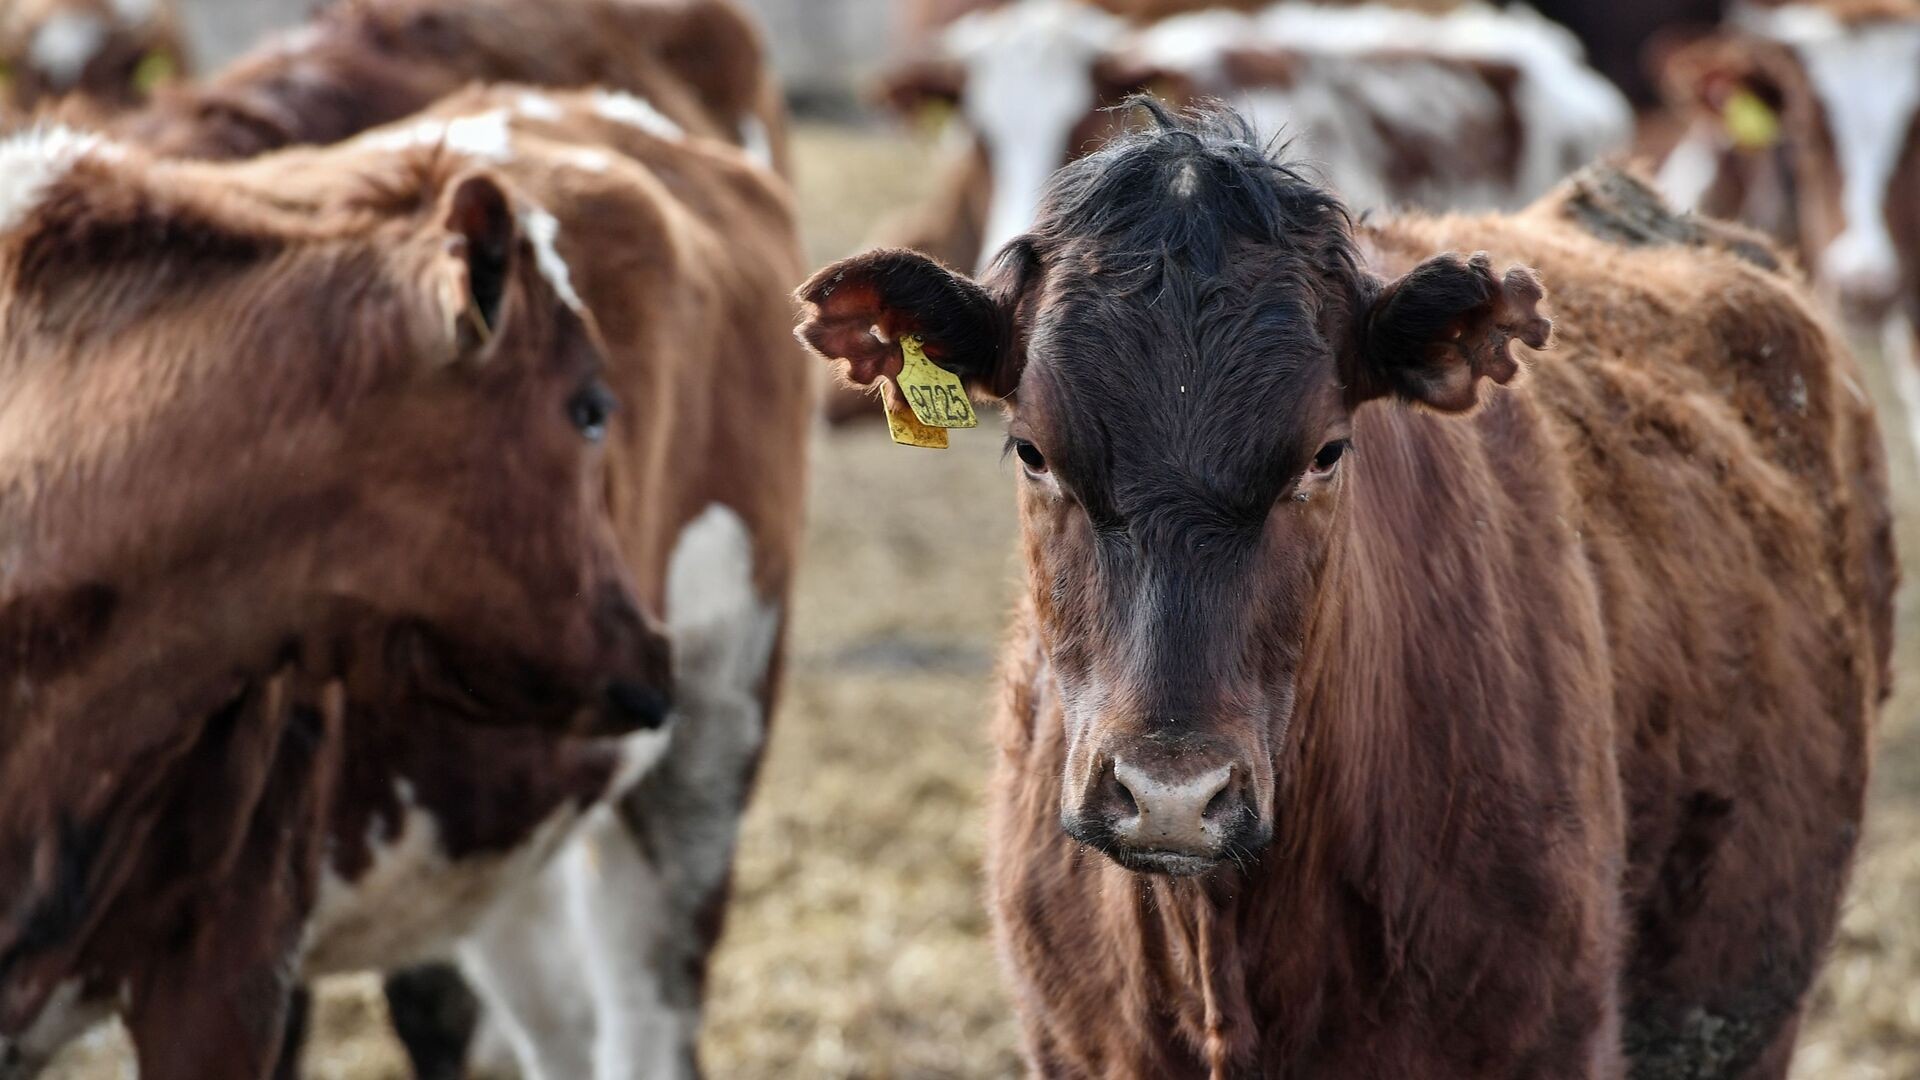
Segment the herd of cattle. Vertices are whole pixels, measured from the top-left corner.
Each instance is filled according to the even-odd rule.
[[[315,977],[383,970],[397,1028],[423,1078],[506,1061],[533,1079],[693,1075],[707,958],[722,928],[734,841],[777,696],[819,375],[799,341],[843,374],[824,409],[839,420],[895,408],[909,344],[1003,410],[1017,468],[1026,587],[1002,652],[987,894],[1032,1070],[1045,1076],[1784,1077],[1861,827],[1874,715],[1889,691],[1895,558],[1880,436],[1845,331],[1909,345],[1920,316],[1920,7],[1907,0],[1609,6],[1644,49],[1593,36],[1590,7],[1041,0],[923,2],[884,99],[947,122],[948,169],[935,199],[803,285],[782,101],[753,22],[729,0],[334,0],[309,23],[198,79],[163,0],[10,0],[0,18],[0,370],[0,1078],[25,1080],[102,1019],[124,1021],[145,1080],[291,1078]],[[1589,162],[1632,152],[1662,160],[1653,178]]]

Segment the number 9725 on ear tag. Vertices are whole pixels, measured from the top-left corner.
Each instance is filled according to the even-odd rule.
[[[904,366],[895,381],[916,418],[925,426],[944,429],[977,427],[978,421],[964,387],[956,375],[929,360],[925,354],[922,340],[918,334],[907,334],[900,338]]]

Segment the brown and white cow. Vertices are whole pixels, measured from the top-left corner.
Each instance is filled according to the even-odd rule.
[[[803,287],[803,339],[863,383],[899,371],[902,334],[1008,412],[1029,587],[1005,652],[990,807],[989,894],[1032,1069],[1046,1076],[1784,1077],[1801,1007],[1833,926],[1861,818],[1871,720],[1887,686],[1894,575],[1887,497],[1873,417],[1844,348],[1753,238],[1674,216],[1632,179],[1601,172],[1517,216],[1388,219],[1355,227],[1335,195],[1265,157],[1242,122],[1157,116],[1154,126],[1067,167],[1052,183],[1037,220],[978,283],[906,250],[869,253],[829,266]]]
[[[246,157],[288,145],[334,142],[412,114],[470,83],[510,82],[555,87],[601,86],[635,94],[694,134],[733,141],[785,172],[785,107],[765,65],[757,28],[732,0],[553,0],[532,5],[521,0],[336,0],[307,24],[261,46],[202,83],[178,87],[114,126],[114,135],[168,155],[222,159]]]
[[[1660,174],[1661,187],[1678,206],[1756,224],[1795,248],[1817,282],[1863,330],[1886,331],[1889,343],[1910,345],[1912,324],[1920,321],[1920,4],[1909,0],[1832,0],[1736,9],[1723,31],[1675,52],[1665,63],[1671,103],[1693,121],[1689,134],[1667,158]],[[1920,407],[1920,381],[1905,363],[1894,365],[1912,408]]]
[[[0,113],[23,119],[56,102],[64,108],[63,120],[96,121],[144,102],[155,89],[185,72],[187,56],[172,0],[10,0],[0,8]]]
[[[945,201],[924,207],[884,239],[931,252],[958,266],[984,266],[1003,243],[1026,227],[1051,172],[1121,130],[1118,121],[1100,110],[1145,87],[1181,102],[1207,96],[1233,102],[1268,136],[1286,136],[1349,202],[1365,209],[1405,203],[1437,208],[1518,206],[1588,160],[1624,145],[1631,132],[1631,113],[1618,92],[1582,62],[1579,44],[1563,30],[1527,12],[1502,12],[1476,3],[1439,16],[1379,3],[1346,7],[1284,2],[1251,14],[1225,9],[1192,12],[1140,27],[1082,0],[1030,0],[962,17],[941,32],[930,55],[902,66],[890,79],[888,97],[904,109],[940,100],[956,105],[964,136]]]
[[[918,249],[956,267],[984,266],[1005,241],[1029,223],[1042,187],[1055,168],[1121,132],[1125,123],[1107,108],[1143,87],[1176,101],[1229,100],[1253,119],[1264,137],[1288,140],[1352,206],[1370,208],[1407,204],[1436,208],[1515,207],[1542,193],[1573,169],[1627,143],[1632,115],[1620,93],[1583,63],[1579,44],[1567,32],[1525,11],[1504,12],[1474,3],[1437,15],[1386,3],[1339,6],[1283,2],[1251,15],[1226,8],[1191,12],[1138,28],[1078,0],[1031,0],[960,19],[942,34],[934,54],[896,70],[888,94],[901,109],[924,108],[929,101],[955,103],[962,121],[951,161],[930,201],[881,227],[879,242]],[[839,423],[875,413],[868,397],[839,388],[826,399],[828,419]]]
[[[224,900],[219,924],[183,919],[198,967],[181,974],[150,921],[63,923],[14,907],[0,924],[0,1029],[28,1068],[104,1008],[128,1014],[147,1076],[255,1077],[274,1064],[287,979],[458,954],[499,1016],[528,1076],[689,1074],[705,958],[717,932],[735,823],[764,731],[797,532],[810,380],[785,335],[798,246],[783,188],[737,148],[683,134],[601,95],[504,88],[450,101],[431,114],[342,145],[227,165],[158,164],[117,143],[14,147],[46,180],[9,193],[23,253],[8,333],[52,351],[39,382],[8,382],[18,410],[99,399],[105,430],[146,436],[86,438],[86,410],[54,409],[67,437],[40,445],[95,448],[147,491],[170,492],[168,447],[220,448],[189,461],[200,500],[102,534],[124,545],[158,524],[176,524],[208,597],[254,557],[292,566],[296,616],[329,612],[337,590],[381,614],[420,592],[443,605],[389,626],[377,617],[343,647],[284,648],[298,638],[259,628],[267,661],[310,665],[325,705],[327,771],[291,767],[262,790],[308,815],[274,833],[294,848],[281,875],[262,874],[275,932],[244,952],[222,924],[254,925],[267,902],[248,892]],[[545,607],[639,635],[642,609],[663,611],[672,652],[673,723],[665,730],[665,643],[604,695],[610,712],[642,730],[623,738],[568,738],[546,731],[574,714],[568,684],[464,642],[560,651],[585,637],[529,621]],[[12,881],[44,881],[53,914],[132,899],[95,895],[43,844],[7,866]],[[506,578],[506,570],[566,555],[569,522],[590,526],[613,592],[589,579]],[[115,504],[86,461],[63,473],[30,456],[13,476],[29,488],[65,479],[77,508]],[[493,414],[428,397],[436,382],[388,390],[376,373],[417,367],[460,390],[476,380]],[[203,905],[200,863],[161,859],[144,881]],[[6,555],[50,560],[84,515],[53,517]],[[22,633],[67,657],[69,630],[30,619],[61,593],[33,588]],[[57,351],[95,348],[120,381],[84,385]],[[116,797],[78,754],[87,797],[48,794],[50,812]],[[121,999],[122,978],[154,970],[186,991]],[[135,674],[72,665],[73,684],[136,691]],[[177,353],[227,376],[183,379],[142,366]],[[143,803],[141,823],[171,835],[191,819]],[[255,628],[213,608],[210,629],[251,642]],[[181,435],[180,424],[223,406],[238,419]],[[193,732],[164,698],[152,703],[162,730]],[[239,589],[233,602],[275,612],[276,592]],[[197,628],[185,599],[168,612],[186,635]],[[480,554],[463,558],[463,522]],[[432,361],[456,345],[469,360]]]

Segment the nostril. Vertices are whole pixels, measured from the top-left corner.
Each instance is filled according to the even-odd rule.
[[[658,728],[665,723],[671,707],[670,699],[664,691],[648,685],[622,680],[615,680],[608,685],[606,692],[607,704],[617,717],[641,729]]]
[[[1234,772],[1230,771],[1227,778],[1213,794],[1203,809],[1202,818],[1209,821],[1216,820],[1226,812],[1232,800],[1236,786],[1233,782]]]
[[[1115,812],[1118,817],[1135,817],[1141,812],[1134,794],[1120,774],[1117,761],[1108,771],[1109,785]]]

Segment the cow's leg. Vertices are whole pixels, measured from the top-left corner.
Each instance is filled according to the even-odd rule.
[[[481,1001],[487,1020],[511,1047],[526,1080],[581,1080],[592,1077],[595,1021],[580,944],[573,930],[564,852],[550,866],[512,889],[459,947],[459,962]]]
[[[588,953],[602,960],[593,971],[596,999],[603,1011],[599,1080],[639,1076],[677,1076],[697,1073],[695,1049],[707,961],[718,935],[740,820],[764,740],[781,627],[779,606],[762,598],[755,586],[753,541],[739,516],[714,504],[684,529],[670,560],[666,616],[674,651],[676,720],[667,754],[621,803],[622,834],[599,831],[582,850],[598,862],[573,864],[581,930],[599,937]]]
[[[667,1080],[697,1076],[695,1048],[699,1025],[698,990],[680,962],[688,950],[671,936],[686,929],[670,918],[669,882],[637,844],[635,836],[614,813],[598,812],[575,844],[565,855],[560,868],[567,878],[572,919],[597,1020],[595,1080]]]
[[[392,974],[385,981],[384,988],[393,1027],[414,1068],[417,1080],[459,1080],[467,1075],[468,1054],[480,1016],[480,1003],[457,968],[453,964],[440,963],[423,965]]]

